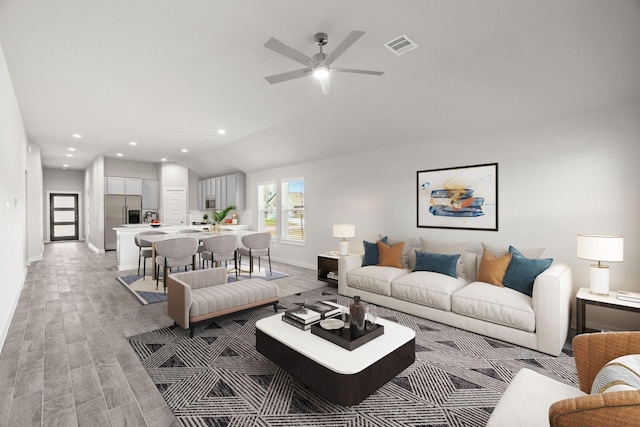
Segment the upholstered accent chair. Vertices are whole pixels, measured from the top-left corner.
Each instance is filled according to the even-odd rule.
[[[155,243],[156,257],[155,256],[156,268],[156,290],[158,286],[159,270],[163,266],[163,279],[165,291],[166,291],[166,278],[169,270],[176,267],[184,267],[185,271],[190,264],[194,270],[196,265],[195,257],[197,253],[199,243],[197,238],[191,237],[178,237],[163,240]]]
[[[487,427],[514,426],[536,426],[550,425],[554,427],[594,426],[638,426],[640,422],[640,390],[618,391],[599,393],[592,393],[592,386],[597,375],[606,364],[619,357],[632,354],[640,354],[640,332],[610,332],[577,335],[573,340],[573,348],[579,383],[579,389],[544,376],[526,368],[520,370],[509,385],[489,419]]]
[[[238,245],[237,236],[233,235],[219,235],[205,238],[203,241],[204,250],[201,252],[203,269],[206,261],[219,267],[223,260],[226,268],[228,261],[233,261],[236,278],[238,277],[237,253]]]
[[[139,277],[140,273],[140,264],[141,258],[143,261],[143,280],[146,275],[146,259],[152,257],[152,243],[141,238],[142,236],[157,235],[167,234],[161,231],[151,231],[144,231],[139,233],[134,236],[135,243],[139,250],[138,268],[137,273]]]
[[[245,247],[239,246],[238,249],[239,261],[241,265],[242,256],[249,256],[250,270],[250,279],[253,272],[253,261],[254,257],[258,257],[258,267],[260,270],[260,258],[266,256],[268,257],[269,267],[269,275],[271,275],[270,245],[272,236],[270,232],[262,232],[260,233],[255,233],[246,235],[242,237],[242,243]]]

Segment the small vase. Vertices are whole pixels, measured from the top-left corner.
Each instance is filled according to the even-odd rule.
[[[214,227],[216,235],[217,234],[221,234],[222,228],[222,224],[220,223],[215,223]]]
[[[350,330],[351,338],[358,338],[364,335],[365,331],[365,317],[366,309],[365,305],[360,302],[360,296],[354,296],[354,303],[350,307]]]

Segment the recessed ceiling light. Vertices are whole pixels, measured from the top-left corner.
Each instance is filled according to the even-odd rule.
[[[122,157],[123,155],[123,153],[117,153],[115,154],[119,157]]]
[[[167,157],[163,157],[162,156],[161,161],[165,162],[169,159]]]
[[[70,166],[67,164],[62,164],[60,165],[64,168],[68,168]]]
[[[186,153],[188,152],[188,149],[181,149],[181,152]]]
[[[129,144],[130,145],[134,146],[137,145],[137,142],[133,141],[130,141]]]
[[[68,151],[73,151],[71,152],[76,151],[76,149],[72,147],[70,147],[69,146]]]
[[[73,154],[67,153],[69,154],[66,154],[67,157],[73,157]]]
[[[73,134],[72,137],[77,138],[82,138],[82,135],[80,134]]]
[[[226,130],[222,129],[220,129],[216,132],[221,135],[222,135],[226,134]]]

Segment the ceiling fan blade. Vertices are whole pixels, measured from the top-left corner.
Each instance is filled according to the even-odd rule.
[[[266,77],[265,78],[270,84],[274,84],[286,81],[303,77],[309,75],[308,73],[311,72],[311,68],[303,68],[305,69],[300,69],[278,74]]]
[[[329,54],[323,62],[328,65],[330,65],[334,61],[341,55],[354,43],[361,37],[366,33],[362,31],[352,31],[333,51]]]
[[[323,95],[333,95],[333,92],[330,79],[329,77],[325,77],[327,78],[320,79],[320,82]]]
[[[306,66],[313,66],[318,64],[317,61],[302,53],[288,46],[283,43],[272,37],[263,45],[266,47],[274,51]]]
[[[382,75],[385,73],[380,71],[362,70],[354,69],[336,68],[332,68],[331,71],[334,72],[341,72],[354,73],[361,74],[378,75]]]

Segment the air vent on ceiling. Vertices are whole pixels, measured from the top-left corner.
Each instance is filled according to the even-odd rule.
[[[383,45],[395,54],[399,56],[412,50],[418,47],[418,45],[406,35],[402,35],[389,42],[388,42]]]

